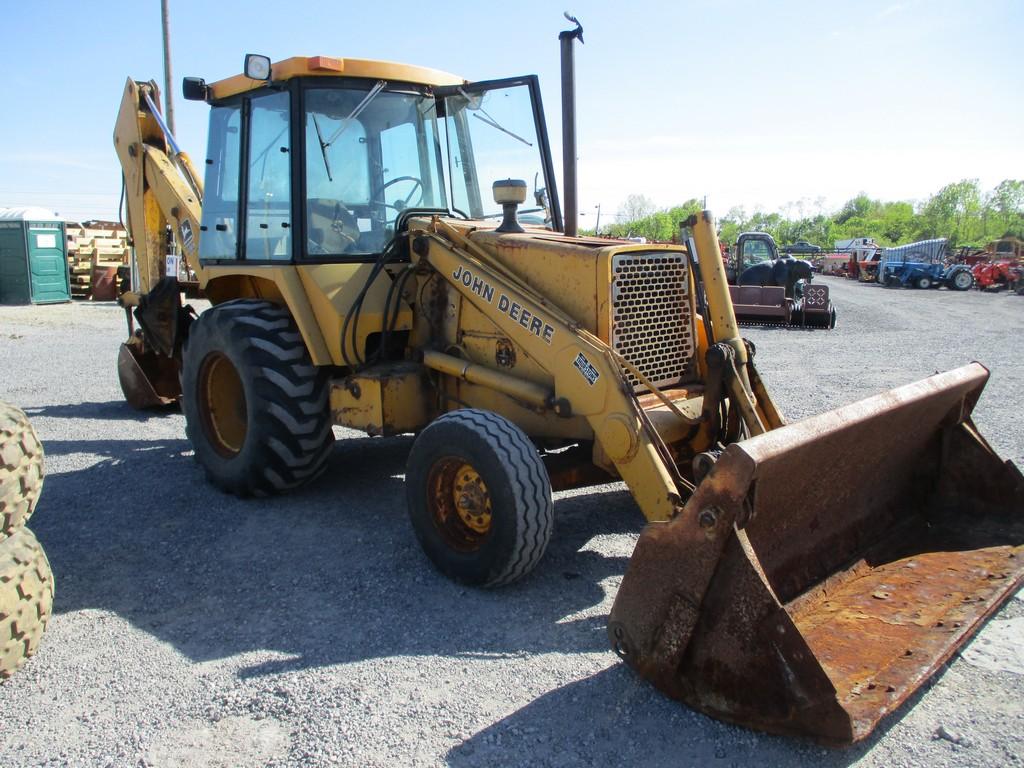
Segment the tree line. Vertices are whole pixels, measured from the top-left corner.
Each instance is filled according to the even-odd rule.
[[[991,240],[1006,236],[1024,237],[1024,180],[1006,179],[989,191],[982,190],[977,179],[966,179],[945,186],[922,203],[874,200],[863,193],[847,201],[837,212],[825,213],[821,199],[810,206],[818,210],[807,213],[808,201],[787,205],[785,213],[746,212],[742,207],[734,207],[718,220],[721,241],[733,244],[741,231],[767,231],[781,246],[802,239],[831,251],[836,241],[859,237],[873,237],[879,244],[888,246],[941,237],[948,238],[951,247],[982,247]],[[690,199],[680,205],[658,210],[646,196],[634,194],[628,197],[613,224],[602,228],[602,233],[617,237],[643,237],[653,241],[671,241],[678,238],[678,224],[703,207],[700,200]]]

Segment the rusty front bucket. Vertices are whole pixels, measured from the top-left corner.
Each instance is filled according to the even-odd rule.
[[[675,521],[648,527],[641,535],[611,612],[609,633],[615,649],[632,667],[662,691],[714,717],[766,731],[807,736],[836,746],[860,740],[933,674],[1019,586],[1024,576],[1024,479],[1013,463],[1001,461],[972,425],[970,414],[989,375],[981,365],[971,364],[729,446]]]

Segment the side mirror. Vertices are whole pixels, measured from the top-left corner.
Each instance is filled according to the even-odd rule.
[[[182,82],[182,87],[183,95],[186,100],[199,101],[206,101],[208,94],[208,87],[203,78],[195,77],[185,77]]]

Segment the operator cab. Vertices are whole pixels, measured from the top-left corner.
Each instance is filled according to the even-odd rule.
[[[759,239],[749,239],[742,242],[740,246],[740,258],[747,267],[767,261],[773,261],[777,256],[772,250],[766,241]]]
[[[185,97],[205,99],[211,106],[199,254],[204,263],[244,260],[251,263],[371,261],[387,249],[409,212],[417,211],[500,222],[504,211],[491,195],[492,183],[505,179],[533,179],[533,206],[522,207],[523,221],[560,231],[562,227],[537,77],[529,76],[472,84],[442,72],[382,62],[300,57],[272,64],[265,57],[247,56],[246,74],[208,85],[196,78],[186,78]]]
[[[730,284],[736,284],[739,276],[744,270],[759,263],[776,261],[779,257],[777,246],[771,235],[763,232],[744,232],[739,235],[736,246],[727,266],[727,279]]]

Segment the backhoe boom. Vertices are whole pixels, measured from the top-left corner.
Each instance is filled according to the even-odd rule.
[[[189,316],[181,307],[176,274],[166,275],[169,230],[181,248],[187,268],[201,281],[204,273],[198,259],[202,188],[188,155],[179,150],[156,108],[160,96],[156,84],[127,80],[115,128],[114,145],[123,170],[128,231],[133,250],[132,274],[135,291],[125,291],[118,297],[128,317],[129,338],[121,347],[118,360],[119,381],[128,402],[137,409],[175,403],[180,393],[180,344]],[[134,319],[139,321],[139,331],[134,329]]]

